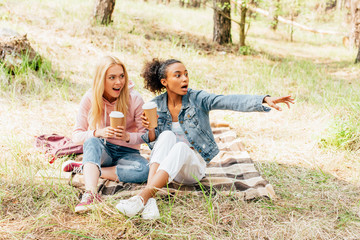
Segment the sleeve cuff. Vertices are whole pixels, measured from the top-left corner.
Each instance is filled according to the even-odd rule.
[[[135,144],[136,140],[136,134],[133,133],[129,133],[129,135],[130,137],[128,142],[127,143],[131,144]]]
[[[263,105],[265,97],[272,97],[269,95],[264,95],[262,96],[261,97],[261,105],[262,111],[267,112],[271,111],[271,108]]]
[[[156,140],[152,142],[149,141],[148,132],[148,130],[146,133],[141,136],[141,137],[145,143],[149,146],[150,149],[153,149],[154,145],[156,141]]]

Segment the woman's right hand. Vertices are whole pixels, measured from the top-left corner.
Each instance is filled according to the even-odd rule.
[[[108,126],[108,127],[100,129],[95,130],[94,135],[96,137],[104,138],[108,138],[113,137],[114,133],[115,133],[114,131],[115,129],[110,126]]]
[[[154,141],[156,137],[155,136],[155,128],[149,128],[150,121],[149,123],[147,116],[146,118],[144,111],[141,116],[142,121],[142,125],[145,126],[143,127],[149,131],[149,136],[148,134],[149,140],[150,142]]]
[[[150,121],[149,123],[147,116],[146,118],[144,111],[141,116],[142,122],[143,127],[149,130],[151,129],[149,129]]]

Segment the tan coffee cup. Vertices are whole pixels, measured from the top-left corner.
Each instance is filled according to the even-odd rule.
[[[122,112],[116,111],[112,111],[109,116],[110,116],[110,123],[111,127],[116,128],[118,128],[118,126],[124,126],[125,124],[124,114]]]
[[[149,124],[149,128],[154,128],[158,126],[157,123],[157,106],[155,102],[148,102],[144,104],[143,107],[142,107],[146,117],[148,118]]]

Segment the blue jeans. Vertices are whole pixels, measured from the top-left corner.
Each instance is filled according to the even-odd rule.
[[[134,149],[109,143],[104,144],[104,140],[94,137],[85,141],[83,148],[84,155],[83,156],[83,166],[87,163],[92,163],[98,166],[101,175],[101,167],[107,167],[116,166],[116,173],[118,177],[119,181],[123,182],[134,183],[143,183],[147,181],[148,174],[149,170],[148,162],[145,158],[140,155],[139,150]]]

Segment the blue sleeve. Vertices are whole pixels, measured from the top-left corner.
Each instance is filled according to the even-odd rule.
[[[244,112],[267,112],[271,110],[271,108],[266,106],[262,105],[264,98],[270,95],[221,95],[211,94],[204,91],[194,91],[194,104],[200,104],[199,108],[200,107],[206,111],[217,110],[230,110]]]
[[[144,141],[149,147],[151,149],[153,149],[155,143],[157,138],[159,135],[160,134],[158,128],[155,128],[155,140],[151,142],[150,143],[149,136],[149,132],[147,129],[146,131],[141,137]]]

